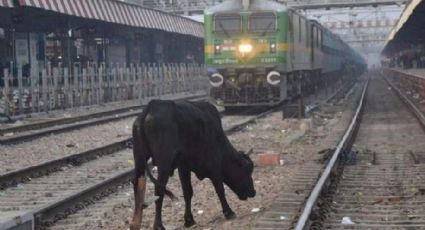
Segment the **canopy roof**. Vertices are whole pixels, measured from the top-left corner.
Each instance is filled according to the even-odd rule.
[[[401,16],[399,20],[395,26],[392,30],[386,42],[385,48],[382,53],[385,55],[390,55],[393,53],[398,52],[407,48],[412,45],[424,43],[425,39],[425,3],[421,0],[412,0],[406,7]]]
[[[193,20],[183,17],[148,8],[143,7],[114,0],[19,0],[20,7],[37,8],[54,12],[77,17],[97,20],[119,24],[135,27],[140,27],[160,30],[198,37],[204,37],[203,24]],[[13,0],[0,0],[0,3],[10,2]]]

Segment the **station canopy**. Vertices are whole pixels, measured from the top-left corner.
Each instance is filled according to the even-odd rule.
[[[122,2],[115,0],[30,0],[19,0],[19,6],[24,7],[37,8],[63,14],[83,18],[103,21],[135,27],[140,27],[160,30],[198,37],[204,37],[203,24],[190,19],[156,10]],[[0,4],[8,4],[13,0],[0,0]]]
[[[398,22],[393,29],[390,34],[388,38],[384,49],[382,54],[388,56],[403,50],[409,49],[412,45],[425,44],[425,2],[421,0],[411,0],[404,10]]]
[[[5,8],[13,7],[13,0],[0,0],[0,7],[7,7]]]

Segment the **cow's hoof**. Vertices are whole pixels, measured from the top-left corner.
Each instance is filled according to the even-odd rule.
[[[166,230],[164,226],[156,226],[155,225],[154,230]]]
[[[152,229],[157,230],[166,230],[166,228],[161,224],[154,224],[154,228]]]
[[[194,220],[193,219],[191,220],[185,220],[185,222],[184,226],[187,228],[194,226],[196,224]]]
[[[231,220],[236,218],[236,214],[232,211],[227,211],[229,212],[225,212],[224,214],[227,220]]]
[[[186,215],[184,219],[185,223],[184,225],[187,229],[188,228],[196,224],[192,215],[188,216],[186,218]]]
[[[140,230],[140,227],[137,226],[139,225],[131,224],[129,228],[131,230]]]

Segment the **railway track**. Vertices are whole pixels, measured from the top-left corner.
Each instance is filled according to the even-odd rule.
[[[425,189],[424,185],[425,160],[424,144],[425,133],[423,127],[424,116],[409,102],[399,91],[391,85],[388,85],[382,77],[374,76],[371,80],[364,102],[360,104],[357,115],[348,131],[312,190],[303,208],[297,223],[289,227],[299,230],[304,229],[425,229]]]
[[[121,205],[125,201],[131,198],[133,191],[129,183],[122,183],[123,179],[117,180],[111,178],[111,184],[102,186],[107,192],[108,196],[102,199],[102,198],[93,194],[99,193],[89,190],[88,190],[86,195],[78,196],[78,200],[83,200],[85,199],[80,197],[88,197],[85,202],[89,202],[90,205],[84,205],[84,210],[78,211],[79,208],[74,208],[77,202],[71,199],[66,202],[53,205],[53,207],[45,209],[44,214],[36,214],[36,222],[38,222],[37,226],[41,226],[47,229],[82,229],[86,228],[85,224],[89,221],[95,221],[99,219],[99,216],[102,216],[105,209],[105,206],[110,208]],[[228,135],[237,132],[247,124],[252,122],[259,118],[265,116],[274,110],[269,110],[258,115],[252,116],[238,124],[229,126],[225,128]],[[120,174],[119,177],[127,180],[130,178]],[[63,213],[63,212],[72,214],[65,216],[57,213]],[[223,119],[229,118],[227,119],[231,120],[235,118],[227,116]],[[148,201],[149,204],[153,203],[153,199]],[[248,114],[252,114],[253,110],[249,110]],[[92,194],[91,198],[88,194]],[[152,187],[152,184],[147,185]]]
[[[131,153],[126,149],[131,139],[126,139],[105,146],[22,169],[0,174],[0,206],[6,208],[0,209],[0,213],[7,218],[20,217],[13,220],[7,224],[23,226],[26,221],[40,229],[46,228],[59,229],[65,229],[74,228],[81,223],[81,216],[79,211],[83,206],[86,210],[85,217],[96,215],[97,206],[113,205],[115,200],[118,204],[124,199],[129,199],[129,194],[132,194],[132,189],[129,183],[132,174]],[[242,121],[238,116],[227,116],[223,118],[228,122],[227,134],[239,131],[247,124],[267,114],[272,110],[259,114],[253,115],[253,109],[246,112],[250,115]],[[104,196],[111,198],[112,202],[105,202]],[[222,122],[226,127],[226,122]],[[49,189],[42,189],[48,187]]]
[[[63,118],[31,123],[18,126],[4,128],[0,129],[0,144],[12,144],[30,140],[46,135],[59,133],[82,128],[89,126],[97,125],[132,117],[137,116],[141,112],[145,105],[140,105],[138,106],[132,106],[100,112],[88,114],[67,118]],[[204,95],[197,95],[183,98],[186,100],[205,100],[206,96]]]
[[[127,139],[106,146],[34,166],[0,175],[0,216],[14,217],[3,226],[24,225],[26,220],[33,222],[37,229],[43,229],[79,210],[88,204],[98,205],[102,204],[102,197],[110,195],[115,196],[119,194],[128,199],[130,185],[129,181],[133,173],[132,158],[132,152],[127,148],[127,144],[132,139]],[[259,114],[253,115],[237,120],[232,116],[225,133],[230,134],[238,131],[246,125],[264,116],[275,110],[270,110]]]
[[[296,222],[300,215],[300,213],[306,200],[312,191],[318,179],[324,171],[326,161],[331,155],[335,151],[334,146],[335,141],[338,141],[346,132],[346,127],[344,123],[340,129],[334,129],[335,137],[329,139],[332,141],[326,141],[322,148],[317,150],[318,158],[314,160],[306,161],[305,164],[300,165],[300,169],[294,173],[294,175],[287,186],[283,186],[279,196],[271,206],[263,213],[255,219],[251,229],[256,230],[289,229],[293,229]],[[354,110],[352,113],[355,114],[358,107],[358,103],[365,91],[366,84],[359,82],[359,84],[345,84],[333,94],[325,100],[325,103],[334,103],[343,98],[352,97],[346,101],[346,105],[342,109]],[[351,120],[355,115],[347,112],[345,120]]]

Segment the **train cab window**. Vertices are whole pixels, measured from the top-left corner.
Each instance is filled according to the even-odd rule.
[[[273,13],[257,13],[251,15],[249,21],[249,31],[255,33],[264,33],[275,32],[277,28],[277,19],[275,14]]]
[[[236,34],[241,32],[241,16],[239,15],[231,15],[225,14],[227,15],[215,15],[214,20],[214,32],[218,34],[223,34],[228,36],[231,34]]]

